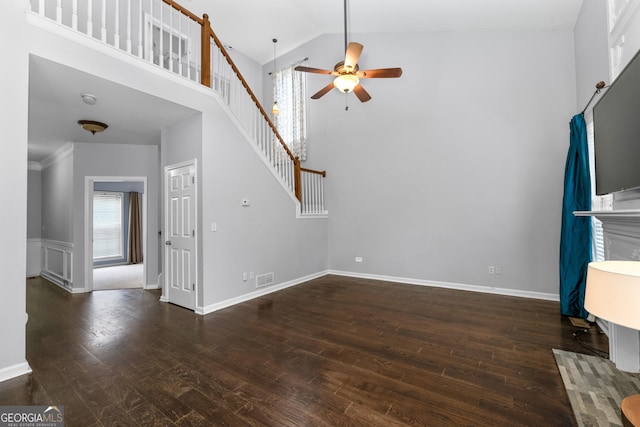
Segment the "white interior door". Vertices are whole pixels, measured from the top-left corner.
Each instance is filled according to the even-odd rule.
[[[196,201],[195,164],[191,164],[178,167],[166,167],[165,172],[166,195],[165,202],[165,228],[166,232],[165,243],[166,287],[168,301],[192,310],[195,310],[197,277],[196,270]]]

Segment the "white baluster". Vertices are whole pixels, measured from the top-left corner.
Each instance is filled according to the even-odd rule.
[[[149,0],[149,6],[150,26],[147,34],[145,34],[148,38],[147,42],[149,46],[150,55],[149,59],[153,64],[155,55],[155,49],[153,37],[154,18],[153,11],[153,0]]]
[[[73,0],[72,5],[72,29],[77,31],[78,27],[78,9],[77,0]]]
[[[101,11],[102,15],[101,18],[101,41],[106,43],[107,41],[106,19],[106,0],[102,0],[101,3]]]
[[[174,15],[172,7],[169,7],[169,26],[170,30],[169,35],[169,70],[174,73],[174,68],[173,64],[174,62],[172,57],[173,55],[173,35],[174,31],[173,24],[173,15]]]
[[[44,0],[39,0],[38,7],[38,14],[42,16],[46,15],[45,14],[45,4]]]
[[[120,37],[119,30],[120,32],[119,25],[120,20],[119,11],[119,6],[120,0],[115,0],[115,8],[114,37],[114,46],[118,49],[120,49]]]
[[[93,18],[92,13],[93,7],[93,1],[89,0],[87,4],[87,33],[85,33],[91,37],[93,37]]]
[[[175,63],[175,72],[182,76],[183,74],[183,51],[182,47],[183,43],[183,31],[182,27],[183,17],[182,13],[172,9],[172,17],[177,15],[178,20],[176,24],[176,41],[178,45],[176,49],[176,53],[177,57]]]
[[[163,2],[160,2],[159,7],[159,18],[160,22],[159,27],[160,25],[159,34],[159,64],[162,68],[165,66],[164,33],[165,24],[163,16],[164,4]]]
[[[62,22],[62,0],[57,0],[56,9],[56,22],[59,24],[63,23]]]
[[[138,18],[139,22],[138,27],[138,56],[139,58],[143,58],[143,47],[142,43],[143,39],[143,28],[144,24],[143,11],[142,4],[143,0],[137,0],[138,2]]]
[[[131,54],[132,52],[131,28],[131,0],[127,0],[127,9],[126,13],[127,17],[126,43],[126,47],[127,53]],[[141,21],[139,25],[143,25]]]

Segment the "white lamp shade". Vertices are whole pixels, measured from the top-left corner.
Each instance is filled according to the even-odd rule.
[[[584,306],[586,310],[595,316],[626,327],[640,330],[640,261],[602,261],[600,262],[592,262],[588,266]]]
[[[342,92],[347,93],[352,91],[359,83],[359,79],[356,75],[352,74],[344,74],[335,78],[333,83],[336,88]]]

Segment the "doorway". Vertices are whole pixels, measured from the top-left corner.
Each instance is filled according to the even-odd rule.
[[[85,291],[140,288],[144,289],[147,285],[146,264],[147,208],[147,177],[85,177]]]

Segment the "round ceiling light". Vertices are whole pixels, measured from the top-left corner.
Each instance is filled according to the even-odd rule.
[[[89,120],[79,120],[78,123],[82,128],[90,132],[95,135],[96,132],[101,132],[105,130],[108,126],[108,125],[101,122]]]
[[[88,105],[95,105],[95,104],[97,100],[96,96],[91,94],[85,93],[86,94],[81,94],[81,97],[84,103]]]

